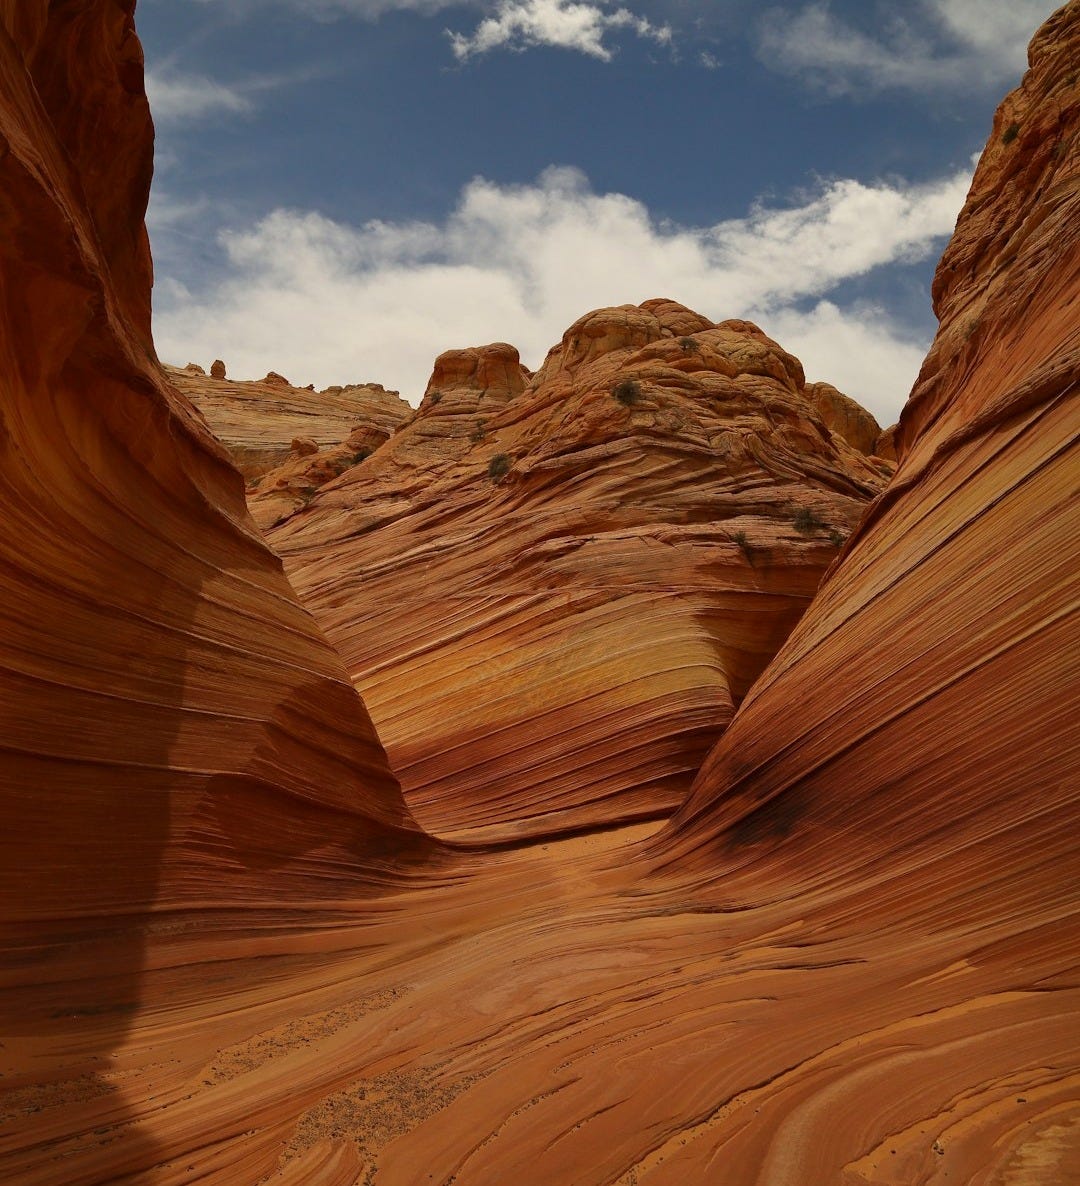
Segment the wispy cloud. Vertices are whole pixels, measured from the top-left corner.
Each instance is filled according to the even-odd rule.
[[[156,332],[160,354],[171,360],[226,358],[232,375],[258,375],[274,368],[305,384],[370,379],[396,386],[414,400],[421,394],[435,355],[447,348],[504,340],[516,343],[533,366],[576,317],[594,307],[669,295],[717,319],[744,316],[758,321],[801,355],[811,377],[830,380],[863,401],[885,420],[895,419],[928,343],[892,324],[883,309],[866,305],[840,306],[832,295],[840,284],[884,266],[927,258],[951,230],[971,176],[965,171],[925,185],[867,184],[852,180],[830,181],[793,208],[757,207],[743,217],[701,229],[658,223],[642,203],[618,193],[595,194],[579,170],[551,167],[531,185],[507,186],[478,178],[466,187],[454,212],[443,222],[373,222],[354,228],[315,213],[279,210],[249,228],[228,230],[219,237],[226,274],[208,290],[192,291],[167,283],[159,292]]]
[[[324,77],[326,72],[321,66],[316,65],[273,74],[258,74],[228,82],[178,70],[173,65],[147,68],[145,86],[156,123],[172,126],[226,116],[247,116],[257,111],[260,96]]]
[[[146,89],[155,119],[162,122],[178,122],[199,120],[224,114],[244,114],[250,112],[253,106],[250,97],[239,88],[200,75],[147,69],[145,81]]]
[[[197,0],[202,4],[236,14],[247,14],[266,8],[290,9],[300,14],[319,19],[328,19],[349,15],[372,20],[394,11],[408,11],[423,14],[432,14],[450,7],[491,7],[483,0]]]
[[[890,4],[888,20],[878,19],[873,34],[862,30],[834,14],[830,0],[817,0],[794,12],[789,7],[772,9],[761,25],[760,56],[764,63],[785,72],[793,72],[833,95],[859,95],[901,89],[933,95],[996,87],[1020,76],[1025,64],[1026,46],[1037,27],[1058,6],[1055,0],[916,0],[901,14]]]
[[[663,45],[671,44],[672,31],[669,25],[657,25],[623,7],[612,8],[603,2],[591,3],[578,0],[501,0],[494,14],[482,20],[471,35],[448,31],[453,53],[460,62],[498,49],[517,51],[543,46],[574,50],[602,61],[610,61],[614,52],[604,40],[608,34],[625,31]]]

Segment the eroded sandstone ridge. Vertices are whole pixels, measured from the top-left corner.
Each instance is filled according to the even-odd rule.
[[[373,851],[372,872],[386,865],[387,847],[416,834],[374,731],[337,658],[298,601],[245,511],[242,481],[199,419],[163,378],[148,335],[150,265],[142,223],[151,169],[152,131],[130,1],[66,4],[0,2],[0,438],[0,599],[2,603],[0,904],[5,924],[35,950],[56,930],[67,944],[83,930],[150,909],[164,915],[214,894],[222,908],[261,898],[269,876],[288,878],[299,897],[331,892],[326,879],[336,853]]]
[[[190,364],[185,368],[166,367],[170,380],[204,416],[213,434],[226,446],[231,458],[248,482],[248,505],[260,527],[266,528],[305,504],[319,487],[380,447],[412,414],[411,406],[396,393],[374,383],[331,387],[321,391],[295,387],[273,371],[260,381],[239,381],[206,375],[202,368]]]
[[[800,363],[749,322],[715,323],[670,300],[589,312],[570,327],[534,377],[523,369],[514,348],[503,343],[441,355],[416,418],[376,454],[329,486],[269,534],[297,589],[347,662],[418,819],[434,832],[490,837],[544,833],[656,815],[679,804],[697,767],[751,684],[794,625],[860,514],[892,469],[830,432],[813,403],[821,388],[851,422],[868,421],[860,447],[879,435],[871,417],[831,387],[807,387]]]

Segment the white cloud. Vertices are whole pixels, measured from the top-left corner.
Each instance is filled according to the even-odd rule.
[[[883,311],[859,305],[842,309],[826,300],[839,284],[885,265],[927,258],[951,230],[970,181],[968,171],[922,186],[833,181],[792,209],[757,207],[745,217],[699,229],[656,222],[642,203],[622,194],[595,194],[577,169],[550,168],[532,185],[502,186],[480,178],[467,185],[456,208],[442,224],[373,222],[355,228],[309,212],[278,210],[249,228],[220,234],[225,277],[205,291],[193,292],[166,282],[159,290],[155,325],[159,354],[172,361],[226,359],[232,376],[259,376],[274,368],[300,383],[328,384],[369,379],[400,388],[414,403],[422,392],[434,357],[444,349],[504,340],[517,344],[527,364],[535,367],[569,324],[591,308],[668,295],[716,319],[750,317],[803,357],[811,377],[836,382],[888,421],[894,420],[927,345],[890,326]]]
[[[146,90],[155,120],[161,122],[175,122],[193,120],[224,114],[245,114],[252,109],[251,100],[236,87],[194,74],[164,73],[148,68],[145,78]]]
[[[894,325],[883,308],[862,302],[843,310],[828,300],[820,300],[808,314],[784,307],[769,313],[767,331],[803,363],[808,379],[826,381],[852,396],[874,413],[884,428],[894,423],[926,355],[928,344]]]
[[[226,115],[248,115],[256,109],[255,96],[292,85],[304,83],[320,76],[319,68],[306,68],[274,74],[255,75],[227,83],[201,75],[180,72],[171,68],[149,68],[144,78],[153,116],[158,124],[171,126]]]
[[[1058,7],[1056,0],[917,0],[901,15],[893,8],[882,32],[870,35],[833,14],[829,0],[817,0],[793,14],[789,9],[774,9],[766,16],[761,29],[760,57],[769,66],[798,74],[833,94],[863,94],[898,88],[935,94],[993,87],[1019,78],[1025,66],[1027,45],[1036,28]]]
[[[614,53],[604,42],[605,35],[616,30],[628,30],[639,37],[670,45],[672,33],[668,25],[658,26],[624,8],[611,9],[600,3],[581,2],[577,0],[501,0],[494,15],[483,19],[470,36],[447,31],[454,55],[460,61],[498,49],[522,50],[542,46],[576,50],[603,61],[610,61]]]
[[[604,39],[610,34],[627,32],[662,45],[672,44],[672,28],[666,24],[658,24],[621,6],[613,7],[617,0],[198,0],[205,5],[213,4],[239,14],[252,13],[267,7],[286,8],[313,19],[326,20],[347,16],[373,20],[394,11],[413,12],[426,17],[452,7],[474,9],[485,14],[471,34],[446,29],[454,55],[460,62],[498,49],[518,51],[544,46],[575,50],[602,61],[610,61],[614,52]]]

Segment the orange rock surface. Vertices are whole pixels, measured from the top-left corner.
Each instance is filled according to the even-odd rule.
[[[309,440],[321,449],[340,448],[358,429],[366,429],[367,448],[374,450],[411,416],[412,408],[396,392],[386,390],[379,384],[360,384],[317,391],[293,387],[272,372],[260,381],[238,381],[210,377],[197,369],[166,367],[170,379],[202,414],[214,435],[226,446],[233,461],[250,484],[290,459],[294,440]]]
[[[51,6],[0,1],[0,226],[0,492],[8,525],[0,574],[1,639],[0,1181],[25,1186],[257,1186],[602,1186],[1060,1186],[1080,1180],[1080,987],[1077,976],[1077,609],[1074,555],[1080,335],[1079,0],[1061,9],[1032,43],[1033,69],[1000,113],[936,288],[942,328],[899,429],[901,469],[830,570],[821,593],[735,715],[673,822],[528,845],[421,855],[343,672],[253,532],[225,457],[161,377],[115,292],[48,107],[27,84],[26,64]],[[85,0],[82,52],[109,63],[121,38],[131,56],[130,4]],[[147,151],[145,111],[114,128],[120,163]],[[530,402],[521,391],[501,404],[499,432],[523,431]],[[532,478],[536,462],[523,450],[500,492]],[[143,208],[129,191],[126,226]]]
[[[150,275],[140,230],[153,142],[130,3],[58,4],[0,3],[0,499],[4,528],[0,536],[0,812],[0,916],[4,946],[2,983],[65,979],[91,935],[109,936],[97,958],[107,962],[115,997],[130,1003],[147,929],[182,927],[196,904],[211,930],[210,902],[227,929],[229,914],[264,909],[269,881],[290,883],[291,910],[343,892],[332,871],[347,851],[373,885],[396,861],[432,848],[411,821],[374,730],[339,661],[299,602],[246,513],[241,479],[183,398],[163,379],[146,337]],[[91,107],[104,141],[119,139],[108,186],[102,157],[83,142]],[[3,1012],[5,1038],[18,1028],[18,1007]]]
[[[828,428],[841,437],[860,452],[869,455],[875,454],[882,431],[873,415],[854,400],[840,392],[831,384],[819,382],[807,385],[806,395]]]
[[[751,684],[790,631],[889,467],[869,460],[827,430],[811,405],[799,362],[749,323],[714,324],[674,302],[659,300],[589,313],[571,327],[534,377],[523,371],[514,347],[502,344],[441,355],[416,418],[363,464],[321,491],[269,535],[302,598],[345,658],[418,819],[434,833],[489,839],[616,823],[670,811]]]

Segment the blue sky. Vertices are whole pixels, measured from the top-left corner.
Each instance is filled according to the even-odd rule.
[[[445,349],[506,339],[533,368],[571,322],[592,307],[669,295],[716,319],[749,316],[804,360],[809,377],[835,382],[888,422],[895,420],[934,330],[927,288],[954,222],[998,100],[1021,78],[1029,36],[1056,5],[1038,0],[794,0],[790,3],[662,0],[140,0],[137,14],[158,134],[156,176],[149,221],[156,262],[155,329],[160,356],[178,364],[224,358],[237,379],[279,370],[297,384],[379,381],[417,402],[436,354]]]

